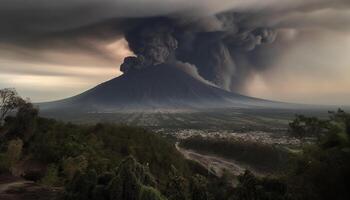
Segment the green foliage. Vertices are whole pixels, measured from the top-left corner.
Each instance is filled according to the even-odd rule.
[[[241,141],[236,139],[218,138],[206,138],[199,136],[194,136],[181,141],[180,145],[186,148],[195,150],[200,152],[214,154],[218,155],[238,161],[249,165],[254,166],[254,168],[263,172],[270,172],[277,173],[285,169],[292,155],[288,151],[281,148],[277,146],[263,144],[255,142]]]
[[[80,173],[80,172],[76,173],[72,181],[67,185],[66,190],[65,199],[68,200],[87,200],[92,199],[94,189],[97,183],[97,175],[95,171],[93,170],[88,170],[90,171],[84,173]]]
[[[339,109],[337,112],[330,112],[331,115],[323,132],[315,144],[311,144],[304,147],[303,153],[299,155],[297,161],[292,169],[292,171],[288,178],[290,190],[295,194],[296,198],[305,199],[350,199],[350,192],[347,187],[350,183],[350,143],[348,131],[350,115]]]
[[[59,170],[57,166],[53,164],[50,164],[47,168],[45,176],[40,180],[40,183],[47,186],[57,186],[61,185],[61,180],[59,176]]]
[[[23,145],[23,141],[20,139],[17,139],[9,141],[9,144],[8,144],[6,156],[7,156],[10,166],[12,166],[18,162],[21,156],[22,152]]]
[[[16,122],[15,129],[21,138],[26,142],[30,140],[33,135],[34,134],[37,120],[36,119],[38,115],[38,109],[34,107],[31,103],[26,101],[21,104],[18,108],[18,110],[16,116]]]
[[[287,193],[287,189],[286,185],[279,180],[266,178],[262,179],[255,177],[251,172],[247,171],[243,174],[238,177],[239,183],[235,189],[236,194],[235,199],[244,200],[282,200],[289,199],[289,195]]]
[[[147,168],[136,162],[135,158],[129,157],[123,161],[119,166],[116,171],[116,176],[112,180],[109,187],[110,193],[110,200],[117,200],[121,199],[126,200],[135,200],[139,199],[140,193],[142,186],[148,186],[153,187],[156,185],[155,181],[152,176],[149,172]]]
[[[18,139],[15,139],[8,141],[7,147],[5,152],[0,153],[0,173],[11,172],[13,171],[14,167],[19,161],[22,156],[23,145],[23,141],[22,140],[17,138]]]
[[[19,97],[15,89],[10,88],[0,89],[0,125],[2,125],[3,121],[7,115],[8,114],[12,111],[19,107],[24,101],[21,97]]]
[[[132,157],[128,157],[122,161],[115,171],[114,173],[105,173],[98,176],[94,170],[90,170],[86,173],[77,172],[74,177],[69,183],[66,188],[65,199],[68,200],[74,199],[89,200],[166,200],[156,188],[155,190],[156,183],[153,177],[150,173],[147,167],[140,164]]]
[[[165,187],[167,177],[168,173],[173,165],[183,173],[187,175],[191,173],[189,162],[184,159],[171,143],[167,142],[164,138],[142,128],[129,127],[110,124],[84,125],[76,125],[38,117],[29,118],[35,121],[35,126],[30,126],[30,134],[21,135],[16,127],[23,120],[19,115],[8,119],[5,125],[7,130],[6,137],[9,139],[19,136],[27,139],[24,143],[25,149],[25,156],[29,156],[42,163],[51,164],[55,164],[63,172],[59,174],[61,178],[70,180],[78,170],[83,171],[87,169],[94,169],[99,174],[113,169],[128,155],[132,155],[141,163],[148,166],[150,171],[155,174],[161,188]],[[0,154],[3,147],[7,148],[6,141],[0,145]]]
[[[235,188],[233,188],[232,183],[232,179],[228,173],[226,172],[224,172],[223,176],[215,179],[208,179],[208,198],[209,200],[213,199],[218,200],[226,200],[233,199],[231,198],[235,195],[234,192]]]
[[[5,123],[3,128],[3,132],[5,132],[5,137],[8,139],[19,138],[23,140],[25,144],[26,143],[31,139],[35,132],[36,128],[38,113],[38,109],[36,108],[28,101],[21,99],[20,103],[16,106],[17,111],[15,117],[9,116],[5,118]]]
[[[328,126],[329,125],[327,120],[319,120],[318,118],[314,117],[306,117],[303,115],[296,115],[296,118],[290,123],[289,124],[289,130],[290,134],[296,137],[301,139],[305,137],[319,137],[324,133]]]
[[[91,200],[105,200],[109,199],[109,195],[108,194],[109,192],[105,185],[96,185],[93,190],[92,193],[92,195]]]
[[[4,126],[5,137],[1,137],[0,152],[0,171],[7,171],[10,167],[9,157],[17,161],[21,158],[30,158],[48,166],[45,176],[39,181],[43,184],[50,186],[61,186],[66,185],[66,199],[121,199],[141,199],[164,199],[155,188],[164,189],[168,179],[168,174],[172,166],[176,167],[180,173],[188,175],[192,173],[190,167],[195,166],[184,159],[171,143],[167,142],[164,138],[142,128],[138,128],[111,124],[81,125],[60,122],[55,120],[38,117],[36,109],[29,103],[18,109],[17,114],[13,117],[8,117]],[[19,152],[11,151],[13,156],[7,156],[7,149],[18,150],[10,141],[17,137],[24,141]],[[132,156],[125,160],[128,155]]]
[[[88,168],[93,168],[99,173],[110,170],[116,167],[123,158],[128,154],[133,156],[142,163],[149,166],[151,172],[155,173],[162,184],[165,184],[165,180],[172,164],[180,170],[188,174],[190,170],[187,162],[176,150],[170,143],[166,142],[163,138],[141,128],[135,128],[123,126],[119,126],[110,124],[99,124],[92,126],[76,125],[68,124],[47,119],[39,118],[37,124],[36,132],[29,145],[29,151],[39,160],[43,162],[67,165],[67,161],[83,155],[86,159],[88,164]],[[72,173],[66,173],[68,177],[72,177]],[[73,160],[71,163],[75,163]]]
[[[80,156],[74,157],[70,157],[63,159],[63,165],[62,163],[63,171],[63,172],[66,176],[68,180],[71,180],[77,172],[83,173],[87,168],[88,166],[88,162],[85,156],[81,155]]]
[[[187,179],[184,178],[174,166],[172,166],[172,170],[170,171],[169,176],[168,182],[166,186],[165,193],[169,200],[184,200],[188,199],[188,183]]]
[[[139,200],[166,200],[166,198],[161,195],[160,192],[155,189],[151,187],[146,186],[142,186],[141,188]]]
[[[194,200],[201,200],[208,199],[208,183],[206,178],[202,176],[197,174],[198,175],[193,176],[191,179],[190,189],[191,193],[191,199]]]
[[[0,174],[4,173],[9,172],[10,167],[9,164],[6,154],[7,153],[0,153]]]

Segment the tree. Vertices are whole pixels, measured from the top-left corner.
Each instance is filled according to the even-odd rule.
[[[65,159],[63,159],[63,171],[64,173],[68,179],[68,180],[72,180],[75,174],[78,172],[82,173],[83,172],[87,169],[88,165],[88,161],[85,156],[81,155],[80,156],[74,157],[69,157]]]
[[[19,107],[18,106],[24,102],[24,100],[20,97],[18,95],[15,89],[6,88],[1,90],[0,91],[0,125],[8,114],[15,109]]]
[[[235,199],[240,200],[285,200],[290,199],[287,192],[287,187],[285,183],[277,179],[271,178],[259,178],[254,175],[250,171],[246,170],[244,174],[240,175],[238,178],[239,183],[235,189],[236,195]]]
[[[350,184],[350,150],[349,124],[350,115],[342,110],[339,110],[335,112],[330,112],[331,115],[325,132],[317,143],[312,143],[305,147],[303,149],[302,153],[297,155],[295,162],[288,177],[289,186],[288,190],[299,199],[350,199],[350,192],[348,188]]]
[[[90,170],[86,172],[79,172],[75,174],[73,180],[67,185],[66,189],[65,200],[87,200],[92,199],[94,189],[97,184],[97,176],[96,171],[92,170]]]
[[[208,198],[208,183],[206,178],[202,176],[197,174],[198,175],[193,176],[191,180],[190,188],[191,192],[191,199],[194,200],[207,200]]]
[[[232,198],[234,195],[235,189],[232,184],[232,180],[236,178],[226,170],[224,170],[222,176],[214,179],[211,179],[210,182],[207,179],[208,199],[223,200],[232,200]]]
[[[331,112],[330,110],[329,114],[331,114],[330,119],[333,121],[338,123],[339,124],[343,124],[346,134],[350,136],[350,114],[345,112],[344,110],[340,109],[339,109],[335,112]]]
[[[187,191],[188,185],[187,181],[184,177],[180,175],[177,169],[173,166],[171,166],[171,171],[169,175],[169,180],[166,186],[166,190],[165,194],[168,198],[170,200],[184,200],[188,199]]]
[[[146,186],[153,188],[155,187],[156,183],[153,177],[150,173],[147,167],[144,166],[139,163],[132,157],[129,157],[124,160],[120,164],[116,171],[116,174],[109,185],[110,199],[113,200],[139,200],[141,194],[142,188]],[[149,188],[145,192],[141,198],[148,199],[156,194],[150,192]]]
[[[14,95],[11,100],[3,100],[8,103],[3,103],[2,111],[3,121],[5,122],[3,128],[5,131],[3,135],[10,139],[15,138],[21,138],[25,144],[31,139],[34,134],[37,122],[37,118],[39,113],[38,109],[28,100],[25,100],[18,96],[13,89],[10,95]],[[16,110],[13,116],[8,116],[8,112]],[[8,98],[10,97],[5,97]]]
[[[38,109],[34,107],[34,106],[29,100],[25,100],[21,99],[18,104],[17,106],[16,121],[16,127],[15,129],[18,135],[23,138],[24,142],[26,142],[33,136],[35,129],[36,125],[37,117],[39,113]]]
[[[151,187],[147,186],[142,186],[141,188],[140,195],[139,199],[142,200],[165,200],[167,199],[163,197],[159,191]]]
[[[328,120],[321,120],[315,117],[307,117],[303,115],[296,115],[296,118],[290,123],[289,124],[289,133],[294,136],[298,138],[302,141],[305,137],[317,137],[319,140],[323,134],[324,135],[329,129],[330,124]]]
[[[22,140],[17,138],[17,139],[9,141],[9,143],[7,149],[6,157],[8,162],[9,169],[12,173],[14,172],[14,168],[15,164],[19,161],[22,154],[23,145],[23,141]]]

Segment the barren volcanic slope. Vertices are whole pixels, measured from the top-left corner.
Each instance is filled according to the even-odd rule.
[[[162,64],[155,66],[149,67],[139,70],[131,71],[121,76],[101,84],[79,95],[66,99],[54,102],[40,104],[40,108],[45,111],[63,110],[75,112],[98,112],[102,113],[117,112],[136,112],[159,111],[163,110],[172,111],[195,110],[213,108],[222,108],[229,107],[233,108],[266,107],[279,107],[283,104],[244,96],[226,91],[195,78],[189,74],[173,65],[169,64]]]

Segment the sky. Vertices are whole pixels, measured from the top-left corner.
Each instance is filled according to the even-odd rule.
[[[190,17],[206,18],[224,12],[237,12],[245,16],[245,27],[267,27],[276,31],[277,35],[274,42],[255,48],[254,53],[259,55],[257,62],[264,69],[251,73],[239,92],[243,94],[266,99],[300,103],[350,105],[350,1],[346,0],[269,0],[262,1],[258,0],[117,0],[47,0],[0,0],[0,88],[16,88],[21,95],[29,98],[34,102],[51,101],[76,95],[100,83],[121,75],[119,67],[125,57],[133,54],[129,48],[121,30],[126,26],[124,18],[139,18],[157,16],[179,15]],[[119,20],[125,24],[120,25]]]

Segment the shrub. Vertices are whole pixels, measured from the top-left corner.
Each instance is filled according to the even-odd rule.
[[[63,171],[68,180],[71,180],[77,172],[83,172],[87,169],[88,165],[88,162],[85,156],[81,155],[80,156],[74,157],[69,157],[63,160]]]
[[[7,148],[6,152],[2,153],[0,153],[0,172],[12,172],[14,169],[14,167],[16,164],[20,159],[22,155],[23,144],[22,140],[17,138],[8,142]]]
[[[161,195],[160,192],[155,189],[151,187],[146,186],[142,186],[141,188],[139,200],[166,200],[166,198]]]
[[[87,200],[92,199],[93,193],[93,191],[97,183],[97,175],[95,171],[93,170],[89,170],[88,172],[80,173],[82,172],[77,172],[71,182],[67,185],[65,199],[68,200]]]
[[[59,174],[58,167],[54,164],[50,164],[47,168],[45,176],[40,180],[40,183],[44,184],[42,185],[52,186],[56,186],[61,185],[61,179],[59,178]]]
[[[166,184],[165,194],[168,198],[170,200],[184,200],[188,199],[188,183],[187,179],[184,178],[174,166],[172,166],[172,169],[170,173],[169,174],[169,179],[167,185]]]

